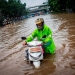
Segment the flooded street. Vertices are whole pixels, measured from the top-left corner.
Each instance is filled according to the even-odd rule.
[[[44,15],[38,16],[24,20],[14,24],[15,25],[9,25],[4,27],[0,27],[0,75],[75,75],[75,14],[47,14],[49,15]],[[53,55],[51,55],[47,54],[44,60],[42,61],[41,66],[39,69],[35,69],[33,65],[28,63],[25,61],[24,60],[25,53],[24,53],[26,49],[26,48],[22,46],[22,42],[23,42],[21,39],[22,36],[26,36],[30,35],[32,31],[36,28],[35,21],[38,17],[40,17],[44,18],[46,24],[50,27],[53,32],[53,38],[57,48],[56,51],[57,52]]]

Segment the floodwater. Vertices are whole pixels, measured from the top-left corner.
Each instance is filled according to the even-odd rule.
[[[66,14],[62,13],[64,14],[53,14],[43,15],[27,19],[19,22],[12,25],[13,24],[4,27],[0,27],[0,75],[75,75],[75,14],[71,13],[73,14]],[[26,36],[30,35],[32,31],[36,28],[35,24],[35,20],[39,17],[43,17],[45,21],[46,24],[50,27],[53,32],[53,38],[57,48],[56,49],[56,53],[54,55],[46,54],[45,58],[44,59],[41,64],[41,67],[39,69],[35,69],[33,65],[28,63],[29,62],[24,61],[24,59],[25,53],[24,53],[26,48],[22,46],[22,42],[23,42],[21,39],[22,36]]]

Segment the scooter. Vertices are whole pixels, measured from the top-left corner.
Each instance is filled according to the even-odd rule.
[[[28,57],[30,62],[32,62],[32,64],[33,64],[35,68],[39,68],[41,63],[41,60],[43,60],[43,55],[44,51],[42,47],[43,44],[42,41],[34,40],[32,41],[27,43],[28,49]],[[25,40],[27,38],[25,37],[21,37],[22,40]]]

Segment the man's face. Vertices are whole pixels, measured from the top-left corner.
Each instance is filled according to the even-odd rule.
[[[41,30],[42,28],[43,30],[43,24],[42,23],[38,23],[37,25],[36,23],[37,28]]]

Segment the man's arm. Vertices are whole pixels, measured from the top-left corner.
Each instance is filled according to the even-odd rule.
[[[32,41],[36,36],[36,30],[34,30],[30,36],[29,35],[25,41],[28,42]]]
[[[48,32],[47,30],[48,34],[45,39],[44,42],[46,42],[51,41],[52,37],[52,32],[50,28],[48,28]]]

